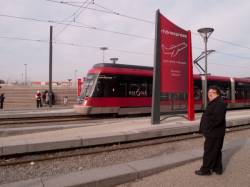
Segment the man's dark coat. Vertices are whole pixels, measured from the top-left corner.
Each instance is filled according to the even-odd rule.
[[[226,123],[225,119],[226,111],[226,105],[223,101],[221,97],[218,97],[208,103],[207,107],[202,116],[200,123],[200,130],[199,130],[205,137],[209,137],[214,138],[224,137],[225,133]]]

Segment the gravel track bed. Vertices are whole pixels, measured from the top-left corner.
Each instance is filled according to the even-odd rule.
[[[16,181],[29,179],[39,177],[53,176],[73,172],[79,171],[85,169],[100,167],[116,164],[137,160],[148,158],[166,153],[171,153],[197,148],[203,146],[203,138],[195,138],[181,141],[171,142],[148,146],[143,146],[138,148],[126,149],[108,152],[86,155],[65,158],[45,161],[33,162],[26,164],[17,165],[9,166],[0,166],[0,184],[8,183]],[[244,130],[231,132],[226,134],[225,140],[225,144],[235,139],[247,137],[248,138],[250,134],[250,129],[246,129]]]
[[[97,116],[97,118],[87,118],[83,119],[79,118],[72,120],[70,118],[64,121],[56,121],[57,119],[49,121],[43,122],[34,122],[30,123],[25,122],[25,121],[17,124],[13,123],[14,124],[0,124],[0,129],[9,128],[18,128],[25,127],[44,126],[54,125],[77,124],[83,124],[83,126],[86,124],[102,124],[105,118],[105,123],[122,121],[128,119],[137,119],[140,117],[140,119],[149,118],[147,117],[143,117],[138,116],[138,117],[121,116],[121,117],[114,118],[116,117],[106,117],[108,118],[99,117],[99,120]]]

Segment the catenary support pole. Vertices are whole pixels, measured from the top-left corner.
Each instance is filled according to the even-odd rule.
[[[50,35],[49,50],[49,94],[48,92],[49,100],[49,107],[52,107],[52,55],[53,57],[52,53],[52,49],[53,45],[52,47],[53,33],[53,26],[50,26]]]

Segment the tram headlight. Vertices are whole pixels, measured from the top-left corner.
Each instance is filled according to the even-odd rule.
[[[87,105],[87,100],[84,100],[83,104],[86,105]]]

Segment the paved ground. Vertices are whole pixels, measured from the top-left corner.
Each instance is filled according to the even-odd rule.
[[[198,116],[195,121],[188,121],[181,117],[174,117],[161,121],[161,124],[157,125],[151,125],[150,120],[150,116],[136,119],[131,118],[119,120],[115,122],[111,122],[108,120],[104,120],[101,124],[94,126],[84,126],[80,127],[72,129],[66,129],[47,132],[43,132],[5,137],[0,137],[0,155],[7,155],[21,153],[42,151],[71,148],[82,147],[104,144],[130,141],[160,137],[161,137],[185,133],[197,132],[200,120]],[[242,110],[240,111],[231,111],[227,113],[227,126],[245,125],[250,123],[250,110]],[[49,115],[48,111],[40,115]],[[65,108],[67,114],[71,114]],[[56,113],[50,113],[53,117]],[[35,115],[32,112],[28,115]],[[58,115],[63,115],[59,111]]]
[[[194,174],[194,171],[199,168],[201,164],[201,160],[189,163],[179,167],[173,168],[152,176],[146,177],[141,180],[134,182],[123,184],[118,187],[173,187],[171,186],[178,187],[195,187],[193,186],[201,187],[199,186],[208,187],[250,187],[250,146],[249,144],[229,151],[225,152],[223,156],[223,161],[225,169],[224,173],[221,176],[214,174],[211,176],[198,176]]]
[[[52,177],[40,177],[38,178],[0,185],[2,187],[57,187],[68,186],[99,187],[108,187],[121,184],[119,187],[136,187],[141,186],[146,187],[177,186],[206,186],[210,187],[233,186],[248,187],[250,183],[250,169],[249,157],[250,149],[250,139],[245,137],[245,138],[240,137],[226,144],[223,148],[224,154],[223,160],[225,168],[226,168],[224,174],[220,176],[216,175],[208,176],[196,176],[193,171],[200,167],[201,161],[191,162],[195,160],[200,159],[203,151],[200,149],[194,149],[177,153],[162,154],[162,155],[151,158],[120,164],[104,167],[89,169]],[[135,181],[137,178],[137,182],[122,184],[130,181]],[[157,175],[145,178],[145,177],[153,174],[158,173]],[[187,162],[189,164],[182,165]],[[161,173],[157,172],[165,171]]]
[[[225,173],[221,176],[214,175],[207,177],[200,177],[195,175],[194,171],[200,167],[201,161],[195,162],[173,169],[169,169],[175,166],[201,158],[201,154],[202,150],[196,150],[184,151],[179,153],[169,154],[165,154],[157,157],[111,166],[100,168],[96,168],[50,178],[37,178],[30,181],[21,181],[10,186],[13,186],[34,186],[38,185],[47,186],[69,186],[74,185],[89,186],[90,182],[94,186],[109,186],[126,182],[131,181],[144,176],[168,169],[168,170],[159,174],[134,182],[123,185],[122,187],[153,186],[205,186],[249,186],[250,182],[250,164],[249,157],[250,149],[249,144],[244,143],[244,139],[241,136],[240,145],[232,149],[225,149],[224,160],[226,168]],[[31,151],[56,149],[64,147],[67,143],[68,147],[92,145],[104,142],[125,141],[143,138],[148,138],[153,136],[165,136],[170,134],[168,133],[176,134],[177,130],[180,133],[193,132],[198,129],[199,118],[192,122],[187,121],[182,118],[175,117],[162,121],[160,125],[151,126],[149,119],[145,118],[137,119],[128,119],[115,123],[111,123],[106,120],[104,124],[91,127],[90,126],[72,129],[63,130],[59,130],[55,132],[37,133],[4,138],[0,138],[0,153],[4,155],[25,151]],[[232,126],[242,124],[250,124],[249,117],[250,110],[243,110],[241,111],[232,111],[228,112],[228,125]],[[4,185],[10,187],[9,184]]]

